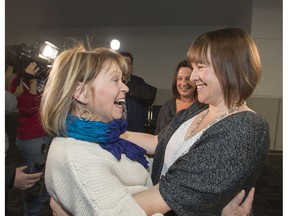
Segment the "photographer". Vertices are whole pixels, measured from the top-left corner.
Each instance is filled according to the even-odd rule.
[[[40,73],[39,68],[35,62],[30,62],[23,73],[16,71],[16,76],[12,82],[10,88],[10,92],[14,94],[17,98],[19,112],[17,133],[16,144],[23,156],[26,164],[28,167],[33,168],[37,164],[45,164],[47,147],[50,143],[52,138],[46,134],[42,128],[39,117],[39,109],[42,93],[42,89],[37,88],[39,80],[37,78],[37,73]],[[46,190],[43,179],[42,179],[31,187],[23,191],[23,198],[25,215],[40,215],[42,204],[49,201],[49,196]]]

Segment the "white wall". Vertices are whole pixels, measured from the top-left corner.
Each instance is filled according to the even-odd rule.
[[[283,71],[282,64],[283,66],[282,45],[282,34],[283,32],[282,28],[283,24],[282,19],[282,9],[273,7],[273,0],[254,0],[253,3],[252,25],[251,34],[255,41],[259,49],[261,57],[263,69],[262,71],[263,75],[262,81],[254,93],[254,95],[258,96],[267,97],[282,97],[282,91]],[[278,0],[275,2],[279,2]]]

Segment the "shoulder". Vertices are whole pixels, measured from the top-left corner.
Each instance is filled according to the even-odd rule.
[[[176,106],[176,103],[174,98],[170,99],[168,101],[164,102],[162,106],[161,105],[161,109],[164,109],[169,107]]]
[[[269,126],[266,120],[260,115],[254,112],[250,111],[245,111],[237,113],[236,113],[224,119],[226,125],[227,123],[229,127],[236,127],[240,129],[247,130],[255,129],[259,130],[260,129],[265,130],[269,130]]]
[[[54,138],[51,144],[49,151],[49,153],[58,155],[66,155],[65,159],[75,161],[84,157],[86,161],[92,158],[94,160],[103,160],[107,156],[105,155],[109,155],[107,151],[101,148],[97,143],[93,143],[85,141],[83,141],[68,137],[58,137]]]
[[[269,131],[269,127],[267,121],[263,117],[256,113],[249,111],[242,112],[236,113],[225,118],[216,123],[207,129],[200,138],[199,143],[204,142],[207,147],[211,145],[212,149],[216,150],[215,146],[219,146],[219,150],[224,151],[222,148],[225,146],[232,151],[236,149],[250,149],[251,153],[260,149],[265,151],[269,148],[270,142]]]

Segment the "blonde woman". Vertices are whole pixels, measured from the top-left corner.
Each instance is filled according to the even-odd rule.
[[[127,216],[146,215],[143,209],[137,204],[131,195],[147,189],[152,186],[151,178],[146,170],[148,164],[145,158],[145,150],[130,142],[119,138],[120,134],[126,130],[127,124],[122,118],[124,110],[122,105],[125,100],[125,95],[128,91],[127,87],[122,81],[122,75],[127,69],[126,61],[121,55],[108,48],[98,48],[92,51],[86,51],[81,44],[60,54],[55,61],[47,82],[41,103],[41,117],[44,129],[54,137],[50,147],[46,164],[45,181],[49,194],[66,209],[74,215],[123,215]]]

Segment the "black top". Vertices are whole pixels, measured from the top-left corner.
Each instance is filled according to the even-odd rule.
[[[157,88],[154,87],[148,84],[140,77],[133,75],[131,75],[130,79],[127,84],[129,91],[126,95],[126,103],[127,115],[128,127],[128,131],[140,132],[144,132],[144,128],[146,116],[145,107],[150,106],[152,105],[155,99],[157,91]]]

